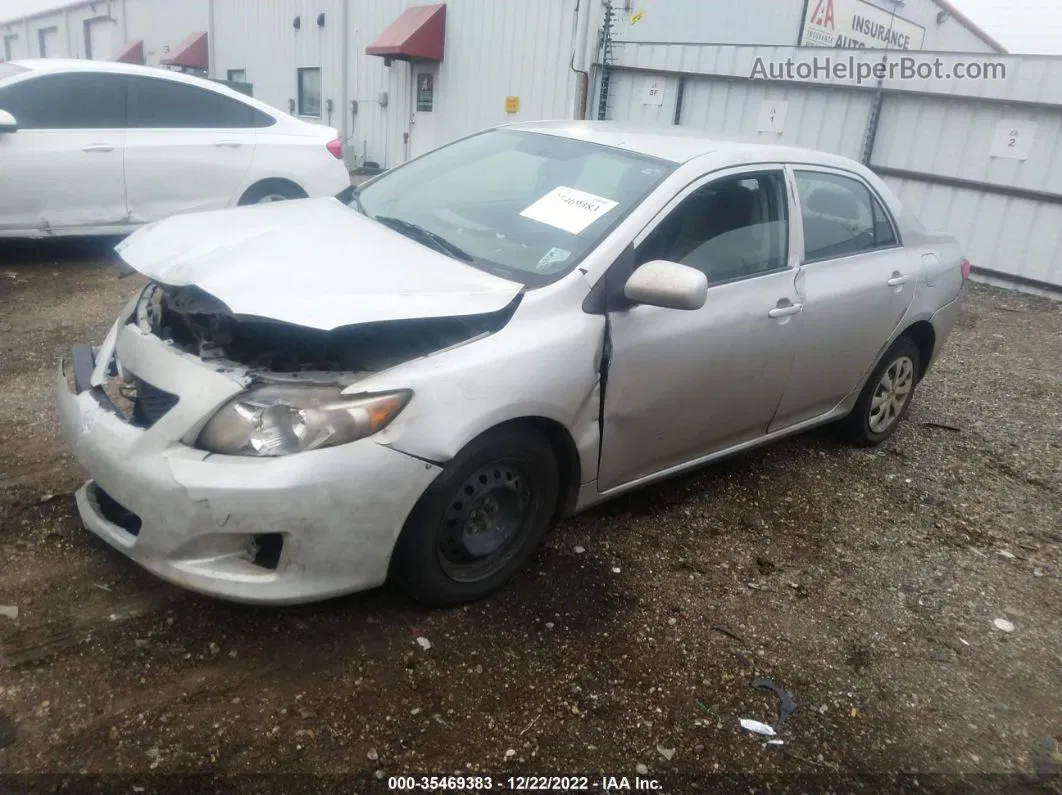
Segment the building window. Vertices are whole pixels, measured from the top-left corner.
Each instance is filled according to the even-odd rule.
[[[227,82],[243,83],[247,83],[247,77],[246,70],[242,69],[231,69],[227,71]]]
[[[17,35],[6,35],[3,40],[4,58],[5,61],[10,61],[14,59],[14,45],[18,37]]]
[[[307,117],[320,118],[322,114],[321,68],[299,68],[298,73],[298,115]]]

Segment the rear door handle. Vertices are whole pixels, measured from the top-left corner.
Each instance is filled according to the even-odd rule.
[[[894,287],[903,285],[909,282],[911,278],[910,275],[900,274],[896,273],[886,282],[890,287]]]
[[[796,304],[790,304],[783,306],[778,306],[768,311],[768,317],[773,318],[780,318],[794,315],[802,311],[803,306],[800,302]]]
[[[105,153],[114,151],[114,147],[106,144],[91,144],[93,145],[88,145],[82,148],[82,151],[89,153]]]
[[[216,147],[229,148],[238,148],[242,146],[242,142],[236,141],[227,140],[225,141],[220,141],[216,142]]]

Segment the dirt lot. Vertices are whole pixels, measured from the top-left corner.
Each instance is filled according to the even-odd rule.
[[[135,568],[80,527],[71,495],[85,477],[59,442],[52,393],[57,356],[73,341],[98,341],[140,278],[117,279],[105,246],[7,246],[0,250],[0,606],[17,607],[17,619],[0,615],[0,791],[195,791],[384,792],[392,774],[489,774],[500,791],[520,774],[590,775],[589,789],[602,791],[602,775],[656,781],[665,792],[770,791],[1058,792],[1062,720],[1062,311],[1057,304],[981,287],[971,290],[964,317],[898,435],[880,450],[852,450],[817,432],[636,494],[561,525],[531,567],[508,590],[470,609],[419,611],[389,589],[296,610],[258,609],[221,603],[170,588]],[[739,717],[777,723],[778,699],[749,685],[755,677],[771,677],[798,705],[780,733],[786,744],[772,747],[737,728]]]

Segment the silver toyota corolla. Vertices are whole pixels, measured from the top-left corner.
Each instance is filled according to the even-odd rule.
[[[878,444],[891,435],[953,327],[969,267],[954,239],[928,234],[873,172],[846,158],[791,148],[710,141],[688,130],[558,122],[499,127],[454,142],[341,195],[171,218],[138,231],[117,248],[124,260],[152,281],[124,310],[99,348],[78,345],[64,361],[57,388],[64,436],[92,478],[76,495],[87,528],[158,576],[197,591],[246,602],[297,603],[368,589],[392,579],[425,605],[477,600],[500,586],[525,562],[554,521],[631,489],[814,426],[835,422],[856,444]]]

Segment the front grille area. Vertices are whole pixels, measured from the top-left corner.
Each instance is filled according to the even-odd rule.
[[[171,410],[180,401],[177,396],[155,387],[139,378],[135,378],[136,396],[133,407],[132,421],[140,427],[150,428]]]
[[[94,482],[89,486],[89,496],[95,502],[100,514],[108,521],[120,527],[131,535],[138,536],[143,522],[140,517],[130,511],[120,504]]]

